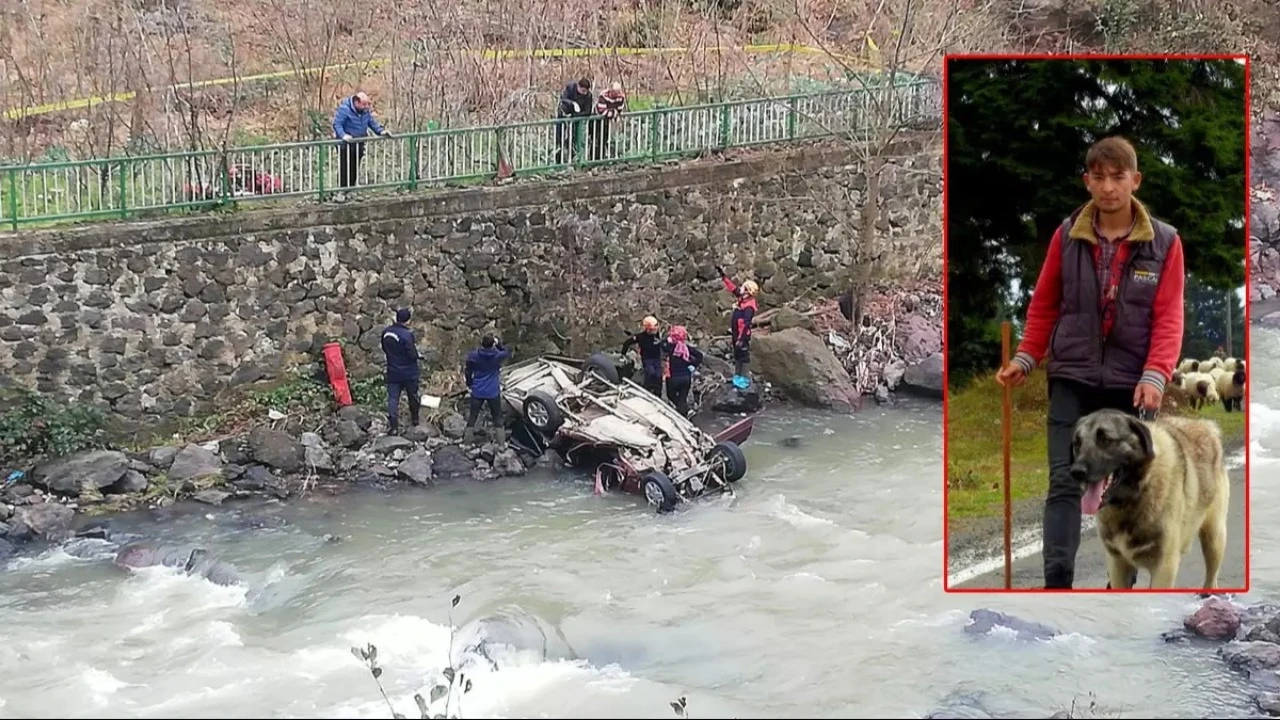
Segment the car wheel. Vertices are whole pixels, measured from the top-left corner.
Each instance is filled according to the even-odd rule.
[[[621,380],[620,375],[615,363],[606,354],[597,352],[592,354],[583,364],[583,373],[589,373],[593,372],[606,381],[613,384],[619,384]]]
[[[745,456],[742,450],[737,444],[730,441],[723,441],[716,444],[710,453],[710,460],[714,461],[718,460],[723,463],[723,477],[728,482],[736,482],[744,476],[747,470],[747,464]]]
[[[665,513],[673,511],[679,499],[675,486],[666,475],[658,471],[650,471],[643,476],[641,487],[646,500],[651,505],[656,506],[659,513]]]
[[[522,408],[522,414],[525,421],[536,430],[548,435],[552,434],[564,423],[564,417],[553,397],[542,391],[535,390],[529,393],[524,400]]]

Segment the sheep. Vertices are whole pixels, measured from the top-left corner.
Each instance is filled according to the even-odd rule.
[[[1186,357],[1179,365],[1177,369],[1183,374],[1195,372],[1199,370],[1200,361]]]
[[[1200,362],[1198,369],[1199,372],[1206,373],[1216,368],[1222,367],[1223,362],[1222,358],[1216,356]]]
[[[1244,369],[1229,373],[1225,371],[1218,375],[1215,381],[1215,389],[1223,405],[1225,411],[1229,412],[1233,410],[1243,411],[1242,406],[1246,377]]]
[[[1223,361],[1222,366],[1223,369],[1230,373],[1234,373],[1238,369],[1238,362],[1237,358],[1229,357]]]
[[[1191,398],[1190,403],[1192,407],[1198,410],[1206,403],[1216,404],[1220,399],[1212,376],[1203,372],[1185,373],[1183,380],[1183,386]]]

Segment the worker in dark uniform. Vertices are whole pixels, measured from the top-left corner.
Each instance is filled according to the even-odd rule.
[[[492,439],[500,443],[505,442],[505,427],[502,417],[501,382],[500,373],[503,363],[513,355],[493,334],[486,334],[482,339],[480,348],[472,350],[467,356],[464,367],[464,381],[470,392],[469,412],[464,431],[464,442],[469,444],[474,441],[474,430],[482,408],[488,407],[492,425]]]
[[[626,355],[634,345],[638,348],[643,370],[643,387],[661,398],[663,385],[663,376],[662,355],[663,341],[658,332],[658,320],[652,316],[646,316],[642,322],[642,331],[629,336],[622,346],[621,354]]]
[[[703,358],[701,351],[687,344],[688,337],[686,328],[682,326],[673,326],[662,346],[663,351],[668,359],[668,375],[666,379],[666,390],[668,398],[680,414],[687,417],[689,413],[688,399],[692,384],[692,376],[696,368],[701,365]]]
[[[393,435],[398,429],[399,403],[401,392],[407,393],[412,423],[415,427],[419,424],[421,399],[419,392],[420,366],[415,334],[406,326],[412,314],[408,308],[402,308],[397,311],[394,323],[384,328],[381,338],[381,346],[386,359],[386,373],[385,378],[388,397],[388,429]]]
[[[740,286],[736,285],[720,266],[716,268],[726,290],[734,296],[737,302],[730,321],[730,331],[735,371],[733,383],[738,389],[747,389],[750,385],[748,370],[750,359],[750,342],[752,334],[752,323],[758,307],[756,297],[759,291],[758,284],[752,280],[747,280]]]

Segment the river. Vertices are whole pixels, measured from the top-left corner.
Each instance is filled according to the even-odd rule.
[[[290,521],[283,528],[249,529],[226,522],[224,511],[194,513],[162,525],[164,535],[200,543],[243,570],[252,588],[227,588],[160,570],[125,575],[101,561],[74,558],[59,550],[19,560],[0,577],[0,717],[391,717],[374,679],[350,651],[352,645],[376,644],[386,693],[397,711],[416,718],[413,693],[427,692],[448,655],[450,597],[461,594],[453,625],[507,606],[518,606],[559,627],[579,659],[533,662],[476,675],[462,708],[463,717],[674,717],[668,702],[686,695],[690,717],[921,717],[953,690],[986,694],[989,708],[1037,717],[1095,699],[1094,717],[1239,717],[1251,714],[1231,675],[1206,651],[1162,644],[1158,634],[1179,624],[1194,597],[978,596],[943,593],[940,405],[912,400],[889,408],[870,405],[854,418],[771,409],[744,448],[751,468],[736,495],[700,503],[669,516],[655,516],[630,495],[593,496],[584,479],[541,469],[523,478],[294,502],[274,510]],[[1280,388],[1253,381],[1254,518],[1280,504],[1277,489],[1260,478],[1280,451]],[[1045,644],[961,633],[970,609],[988,607],[1057,626],[1067,634]],[[1257,522],[1253,532],[1254,597],[1280,595],[1280,554],[1263,551],[1280,543],[1280,528]],[[1252,378],[1280,377],[1280,335],[1254,330]]]

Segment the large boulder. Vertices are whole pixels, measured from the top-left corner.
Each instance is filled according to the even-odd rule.
[[[222,478],[222,460],[219,455],[199,445],[189,444],[177,452],[170,463],[167,475],[169,479],[178,482],[196,481],[212,478]]]
[[[805,405],[842,411],[853,411],[858,407],[860,396],[845,369],[826,346],[822,339],[798,327],[754,337],[752,345],[752,367],[758,374],[773,385],[779,393]]]
[[[74,519],[74,510],[59,503],[48,501],[43,503],[25,506],[19,509],[16,514],[16,524],[20,524],[29,529],[30,533],[47,540],[58,540],[70,534],[69,529]]]
[[[34,480],[51,491],[65,495],[79,495],[82,489],[88,487],[98,490],[109,487],[119,481],[130,468],[129,459],[124,453],[112,450],[94,450],[76,454],[40,465],[34,471]]]
[[[916,394],[938,399],[943,399],[943,353],[938,352],[907,368],[902,377],[902,387]]]
[[[299,441],[283,431],[261,426],[251,431],[248,440],[251,456],[254,461],[287,473],[297,472],[304,468],[304,447]]]

